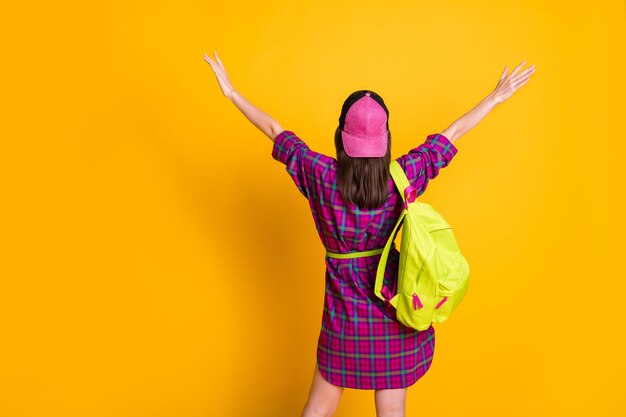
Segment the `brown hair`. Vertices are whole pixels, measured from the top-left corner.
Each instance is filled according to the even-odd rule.
[[[380,207],[385,203],[389,190],[390,175],[389,171],[391,147],[391,131],[389,134],[386,154],[381,157],[350,157],[345,152],[341,136],[341,130],[343,129],[346,115],[351,106],[368,92],[371,98],[378,102],[387,114],[387,130],[389,130],[389,112],[384,102],[380,96],[371,90],[358,90],[351,94],[344,102],[335,135],[335,145],[337,153],[337,187],[344,200],[365,209],[372,209]]]

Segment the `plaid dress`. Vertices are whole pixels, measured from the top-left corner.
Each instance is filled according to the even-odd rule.
[[[429,370],[433,359],[435,341],[434,326],[420,332],[404,325],[396,320],[395,309],[388,301],[379,299],[373,291],[380,254],[367,257],[347,259],[325,258],[326,269],[324,305],[317,347],[317,364],[323,377],[333,385],[358,389],[390,389],[410,387]],[[386,203],[377,209],[363,209],[343,201],[336,184],[336,159],[312,150],[293,131],[285,130],[276,137],[272,151],[272,157],[283,164],[300,192],[307,198],[319,236],[328,251],[341,253],[370,250],[384,247],[402,210],[402,199],[391,178]],[[447,166],[458,150],[443,134],[433,134],[428,136],[425,142],[396,159],[403,168],[409,181],[418,191],[418,196],[424,193],[429,180],[438,175],[440,169]],[[397,274],[399,251],[393,246],[389,256],[383,286],[383,292],[389,300],[397,291]]]

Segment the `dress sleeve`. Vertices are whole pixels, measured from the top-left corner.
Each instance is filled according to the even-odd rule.
[[[442,168],[446,167],[457,153],[459,151],[450,140],[441,134],[432,134],[427,136],[425,142],[412,149],[406,154],[396,159],[403,168],[410,184],[414,186],[418,191],[418,196],[423,194],[429,181],[437,176]]]
[[[298,189],[308,200],[311,195],[316,194],[316,189],[324,185],[320,175],[327,170],[331,158],[310,149],[306,143],[293,132],[288,130],[283,130],[275,139],[272,151],[272,158],[286,165],[286,170],[292,178]]]

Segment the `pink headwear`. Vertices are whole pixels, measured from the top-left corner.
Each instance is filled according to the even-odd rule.
[[[341,133],[344,149],[347,155],[351,157],[381,157],[385,155],[387,151],[388,138],[387,121],[387,115],[385,111],[377,101],[370,97],[370,93],[368,92],[353,104],[347,112],[343,129]]]

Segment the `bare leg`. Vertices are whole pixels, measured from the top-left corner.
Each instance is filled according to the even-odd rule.
[[[316,362],[313,379],[307,402],[302,413],[302,417],[330,417],[334,415],[338,407],[341,396],[343,392],[344,388],[333,385],[324,379],[319,370]]]
[[[377,417],[405,417],[406,409],[406,402],[407,388],[401,388],[397,389],[391,389],[375,390],[375,395],[376,413]]]

